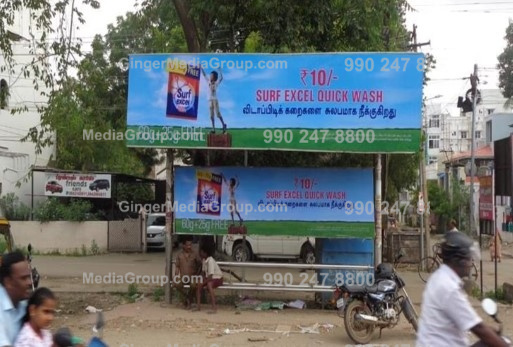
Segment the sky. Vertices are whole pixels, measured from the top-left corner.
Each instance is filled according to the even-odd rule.
[[[480,79],[480,88],[485,89],[498,88],[497,56],[502,52],[506,43],[504,39],[506,27],[513,16],[513,0],[409,0],[410,5],[417,11],[407,13],[406,25],[411,31],[413,24],[417,24],[417,37],[418,43],[430,42],[430,45],[419,47],[419,52],[430,53],[434,55],[437,60],[437,66],[430,74],[431,80],[425,90],[425,96],[429,102],[443,103],[455,106],[458,96],[463,96],[464,92],[470,87],[468,76],[473,72],[474,64],[478,64],[478,75]],[[76,34],[85,38],[85,42],[90,41],[95,34],[106,34],[107,25],[115,22],[117,16],[123,15],[127,12],[135,9],[136,0],[112,1],[101,0],[101,10],[83,9],[86,22]]]
[[[409,0],[410,4],[418,11],[408,13],[407,20],[407,26],[411,31],[414,24],[417,25],[417,39],[418,43],[430,42],[430,44],[419,48],[420,52],[433,54],[437,61],[436,68],[428,75],[431,79],[425,91],[425,98],[434,103],[456,104],[458,96],[462,96],[471,87],[468,78],[474,69],[474,64],[478,65],[478,76],[480,80],[480,89],[498,89],[498,81],[497,58],[503,50],[506,45],[504,38],[509,19],[513,17],[513,1],[499,0]]]

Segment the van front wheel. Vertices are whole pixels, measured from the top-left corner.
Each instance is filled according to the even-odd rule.
[[[233,248],[232,256],[235,261],[240,262],[247,262],[251,260],[251,251],[249,247],[241,242],[236,244]]]

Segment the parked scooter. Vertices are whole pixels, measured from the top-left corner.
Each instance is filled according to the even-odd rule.
[[[103,314],[102,312],[98,312],[96,322],[93,328],[93,336],[86,346],[80,338],[74,337],[68,327],[62,328],[57,331],[54,335],[54,343],[56,347],[79,347],[77,346],[85,347],[83,346],[92,347],[109,347],[102,339],[103,335],[103,328],[105,324]]]
[[[40,276],[36,268],[34,267],[32,267],[32,253],[31,255],[32,247],[30,243],[28,246],[28,255],[27,260],[29,264],[31,273],[32,287],[33,291],[38,288],[39,283],[40,279]]]
[[[496,302],[489,298],[485,298],[482,302],[482,307],[485,312],[495,320],[499,325],[498,335],[509,345],[510,345],[511,347],[512,343],[511,339],[503,335],[502,336],[503,327],[502,322],[497,318],[498,308]],[[487,347],[487,346],[484,342],[480,341],[479,341],[474,344],[470,347]]]

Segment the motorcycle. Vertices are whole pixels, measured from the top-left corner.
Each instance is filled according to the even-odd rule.
[[[53,342],[56,347],[64,347],[85,346],[82,340],[72,335],[71,331],[66,327],[65,327],[58,330],[54,335]],[[98,312],[96,322],[92,330],[93,332],[93,336],[86,346],[89,347],[109,347],[102,339],[104,323],[104,318],[102,312]],[[96,336],[97,333],[100,336]]]
[[[497,317],[498,309],[497,305],[493,300],[489,298],[485,298],[482,302],[482,307],[485,312],[495,320],[495,322],[499,324],[499,329],[497,333],[507,344],[511,346],[512,342],[509,338],[503,335],[502,334],[503,328],[502,323]],[[473,347],[485,347],[487,346],[483,341],[479,341],[474,344],[470,346]]]
[[[32,247],[30,243],[28,246],[28,253],[27,260],[29,264],[31,275],[32,285],[32,289],[33,291],[38,288],[39,283],[40,279],[40,276],[36,268],[32,266],[32,253],[31,255]]]
[[[370,286],[353,286],[345,285],[337,286],[334,293],[332,302],[336,304],[338,315],[344,319],[344,324],[346,332],[353,341],[358,344],[366,344],[370,342],[376,327],[380,327],[380,336],[383,329],[388,328],[394,328],[398,323],[402,312],[417,333],[418,326],[418,316],[405,289],[405,283],[401,277],[397,274],[392,264],[387,263],[383,263],[377,266],[374,284]]]

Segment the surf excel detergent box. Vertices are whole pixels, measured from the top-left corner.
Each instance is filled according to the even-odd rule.
[[[196,172],[197,180],[197,198],[196,213],[220,216],[221,212],[222,177],[223,176],[206,171],[197,170]]]
[[[192,65],[187,63],[183,60],[174,59],[167,62],[167,71],[169,75],[168,84],[168,91],[166,117],[197,120],[198,103],[199,97],[200,65]]]

